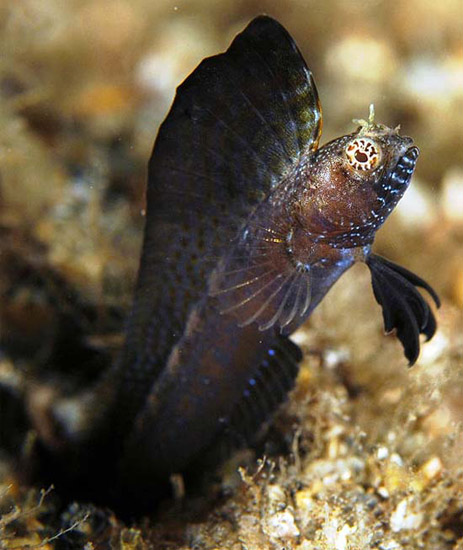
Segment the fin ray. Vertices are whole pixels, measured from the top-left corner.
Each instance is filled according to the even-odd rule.
[[[270,305],[274,300],[277,302],[276,298],[278,295],[280,299],[280,306],[276,305],[278,309],[280,308],[284,298],[284,293],[282,298],[279,294],[286,285],[291,278],[293,274],[289,272],[282,281],[279,281],[279,284],[276,289],[272,291],[270,295],[266,297],[264,302],[249,318],[244,321],[240,322],[240,325],[243,326],[250,324],[259,318],[268,309]],[[260,321],[259,326],[261,330],[266,330],[272,326],[276,322],[271,320],[267,321]],[[277,320],[279,316],[275,314],[273,319]],[[279,273],[278,276],[282,276]],[[276,281],[276,278],[273,280]]]

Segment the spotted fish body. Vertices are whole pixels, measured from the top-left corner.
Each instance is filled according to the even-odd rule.
[[[158,482],[173,473],[186,471],[220,441],[226,440],[236,444],[250,442],[258,428],[284,400],[295,379],[302,353],[287,337],[307,319],[339,277],[356,262],[365,262],[371,270],[374,295],[383,310],[386,331],[396,330],[410,364],[418,358],[420,333],[432,338],[436,322],[429,306],[415,287],[426,288],[438,305],[438,298],[428,284],[408,271],[370,252],[375,233],[399,201],[410,181],[419,152],[410,139],[384,126],[362,121],[356,131],[318,148],[321,130],[321,109],[312,76],[289,33],[273,19],[262,16],[253,20],[224,53],[204,60],[178,89],[174,103],[158,134],[149,166],[145,236],[133,309],[129,322],[126,344],[119,360],[104,381],[112,402],[101,417],[105,426],[103,444],[109,448],[115,473],[110,479],[111,492],[154,501]]]

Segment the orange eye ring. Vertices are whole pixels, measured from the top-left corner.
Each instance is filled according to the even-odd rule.
[[[345,151],[348,162],[353,168],[359,171],[370,171],[375,169],[379,165],[381,158],[381,149],[378,143],[369,138],[363,137],[356,137],[347,144]]]

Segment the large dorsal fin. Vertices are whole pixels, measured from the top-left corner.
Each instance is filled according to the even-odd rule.
[[[209,275],[253,210],[281,180],[303,152],[315,148],[320,135],[321,115],[318,98],[311,74],[293,40],[284,28],[272,18],[262,16],[255,19],[238,35],[225,53],[204,60],[178,89],[170,112],[160,129],[150,162],[145,237],[138,283],[125,351],[120,364],[135,366],[122,383],[134,385],[131,392],[136,403],[148,390],[176,341],[180,338],[192,307],[207,291]]]

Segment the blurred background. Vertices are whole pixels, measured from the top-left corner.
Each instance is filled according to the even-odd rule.
[[[377,250],[426,278],[444,298],[438,315],[440,330],[419,359],[427,374],[423,383],[411,374],[425,401],[439,393],[427,436],[450,432],[458,439],[457,425],[463,420],[463,122],[463,4],[461,0],[325,0],[66,0],[1,0],[0,9],[0,385],[2,389],[0,436],[9,448],[17,448],[28,422],[23,416],[24,431],[7,428],[24,395],[25,379],[32,377],[49,386],[56,377],[74,389],[97,377],[119,349],[138,265],[143,223],[146,166],[159,124],[167,114],[177,86],[204,57],[223,51],[254,16],[265,13],[279,20],[293,36],[314,75],[322,103],[324,126],[322,143],[353,130],[352,118],[367,118],[369,103],[375,103],[376,120],[413,137],[421,152],[412,186],[377,238]],[[380,314],[371,295],[368,273],[352,270],[315,313],[306,342],[349,350],[348,378],[370,387],[372,399],[387,391],[386,410],[395,408],[409,382],[400,348],[391,338],[384,345]],[[458,465],[462,444],[448,458],[450,468]],[[389,370],[373,362],[380,346]],[[371,415],[359,412],[357,421],[371,427]]]

